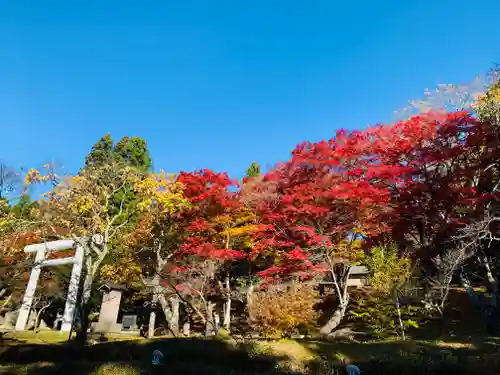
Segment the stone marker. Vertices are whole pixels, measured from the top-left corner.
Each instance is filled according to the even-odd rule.
[[[122,296],[122,292],[127,289],[122,285],[118,285],[107,282],[100,287],[106,289],[103,295],[98,322],[95,327],[95,331],[104,333],[119,332],[121,331],[121,326],[117,322],[118,315],[120,310],[120,305]]]
[[[136,321],[137,323],[137,315],[124,315],[122,319],[122,331],[127,331],[136,330],[137,328]]]

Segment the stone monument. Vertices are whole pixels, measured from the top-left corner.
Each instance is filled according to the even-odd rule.
[[[132,331],[137,330],[137,315],[124,315],[122,318],[122,331]]]
[[[99,289],[104,290],[99,316],[99,320],[93,329],[95,332],[108,333],[121,331],[122,327],[117,321],[120,309],[120,305],[122,296],[122,292],[127,291],[127,288],[123,285],[114,284],[106,281]]]

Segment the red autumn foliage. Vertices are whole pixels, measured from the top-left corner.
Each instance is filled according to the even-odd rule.
[[[443,241],[455,234],[457,229],[481,213],[482,209],[492,196],[479,189],[475,180],[484,170],[492,158],[498,157],[493,150],[488,151],[484,149],[492,130],[485,124],[478,121],[465,111],[454,113],[434,113],[414,117],[409,120],[389,126],[380,126],[369,130],[361,161],[370,160],[360,176],[364,181],[377,184],[389,193],[392,212],[388,222],[392,230],[392,237],[405,247],[420,251],[418,256],[435,255],[443,245]]]
[[[260,274],[265,277],[313,273],[321,265],[314,261],[317,249],[335,247],[357,232],[374,238],[392,231],[394,237],[405,247],[434,250],[461,225],[478,213],[491,196],[476,189],[474,177],[485,168],[490,159],[498,156],[494,146],[484,149],[490,130],[486,124],[481,123],[466,112],[450,113],[430,113],[391,125],[378,125],[363,131],[349,132],[341,130],[331,140],[314,143],[304,142],[294,150],[291,160],[281,165],[263,177],[261,184],[273,182],[273,199],[260,199],[256,206],[261,218],[267,229],[257,234],[264,238],[253,252],[264,253],[273,250],[277,257],[267,270]],[[408,241],[408,237],[420,237],[420,243]]]
[[[230,191],[230,187],[238,187],[237,182],[231,180],[226,173],[218,173],[208,170],[204,170],[191,173],[181,172],[178,181],[184,186],[184,193],[193,206],[182,214],[185,225],[185,241],[181,252],[186,255],[195,255],[222,261],[244,257],[244,253],[228,248],[214,238],[223,229],[216,219],[222,216],[231,216],[233,210],[239,207],[240,203],[237,193]]]
[[[221,235],[224,228],[220,218],[232,218],[242,206],[237,192],[230,190],[238,186],[237,182],[231,180],[226,173],[218,173],[208,170],[203,170],[190,173],[182,172],[177,181],[183,185],[185,195],[191,203],[191,207],[185,210],[179,218],[181,222],[180,229],[182,233],[183,241],[176,258],[171,260],[176,264],[175,271],[179,279],[176,287],[181,288],[188,282],[193,286],[193,279],[212,274],[220,267],[229,262],[235,261],[246,257],[246,253],[240,250],[231,248]]]

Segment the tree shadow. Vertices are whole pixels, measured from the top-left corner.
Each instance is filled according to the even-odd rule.
[[[4,375],[12,375],[22,373],[29,375],[46,375],[61,374],[84,375],[90,374],[101,365],[108,363],[125,363],[135,368],[142,374],[166,373],[187,375],[196,374],[294,374],[284,370],[280,370],[277,365],[282,358],[273,356],[253,354],[250,347],[245,344],[230,343],[215,339],[196,339],[180,338],[178,339],[165,339],[104,342],[90,346],[82,346],[72,342],[57,344],[28,344],[14,345],[4,349],[0,357],[0,363],[5,366]],[[159,350],[165,355],[160,366],[152,366],[153,350]]]
[[[336,343],[321,341],[315,341],[303,342],[303,345],[316,354],[319,359],[312,360],[307,366],[316,374],[324,362],[329,362],[338,367],[342,367],[344,363],[353,363],[361,369],[362,374],[408,375],[427,374],[452,374],[479,375],[500,373],[500,342],[492,338],[488,340],[483,340],[482,344],[466,342],[410,341],[385,341],[358,343]]]
[[[104,364],[126,364],[136,369],[141,374],[180,374],[185,375],[196,374],[271,375],[300,374],[300,370],[292,371],[281,366],[291,358],[272,352],[263,352],[256,350],[261,343],[253,341],[239,343],[217,339],[185,338],[170,338],[168,339],[120,341],[109,341],[87,346],[82,346],[74,342],[51,344],[34,344],[24,343],[7,346],[0,350],[0,373],[7,375],[21,374],[32,375],[88,375]],[[359,343],[335,341],[307,340],[295,340],[312,354],[311,358],[306,359],[305,367],[310,373],[319,375],[344,373],[344,361],[358,366],[363,374],[383,375],[452,374],[477,375],[500,373],[500,340],[496,338],[485,338],[482,343],[429,341],[385,341]],[[153,350],[159,350],[165,355],[160,366],[153,366],[152,361]],[[110,372],[109,375],[118,375],[121,373]]]

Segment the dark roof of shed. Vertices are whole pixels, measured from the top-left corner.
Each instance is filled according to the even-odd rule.
[[[128,289],[126,285],[124,284],[117,284],[107,281],[103,281],[105,282],[102,282],[98,289],[106,288],[110,290],[117,290],[124,291],[128,291]]]

